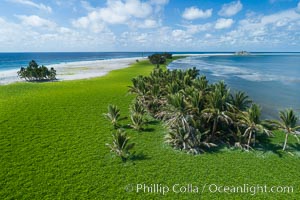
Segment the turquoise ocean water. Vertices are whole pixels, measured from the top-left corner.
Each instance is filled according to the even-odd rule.
[[[22,66],[27,66],[28,62],[32,60],[36,60],[38,64],[43,65],[57,64],[61,64],[69,62],[90,61],[103,60],[112,59],[125,58],[138,57],[147,56],[152,53],[134,52],[43,52],[45,53],[37,52],[33,52],[31,53],[0,53],[0,71],[12,69],[18,69]]]

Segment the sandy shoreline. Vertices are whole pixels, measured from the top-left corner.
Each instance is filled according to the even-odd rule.
[[[50,65],[46,66],[49,68],[54,67],[57,72],[57,76],[58,81],[71,80],[85,79],[98,77],[106,75],[109,72],[113,70],[125,68],[136,62],[137,58],[139,60],[147,59],[142,57],[133,57],[135,58],[130,58],[110,59],[106,60],[86,61],[70,62]],[[25,81],[18,78],[17,73],[18,69],[0,71],[0,85],[6,85],[12,83],[19,82],[23,82]]]

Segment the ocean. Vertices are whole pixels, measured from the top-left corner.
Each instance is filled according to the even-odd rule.
[[[200,74],[206,76],[211,83],[212,83],[222,80],[230,87],[232,92],[241,90],[246,92],[252,100],[259,104],[262,108],[263,118],[277,118],[279,110],[290,108],[294,109],[300,117],[300,53],[254,53],[248,56],[237,56],[233,55],[215,56],[214,55],[206,56],[189,57],[172,62],[168,67],[170,69],[186,69],[191,67],[195,67],[200,70]]]
[[[70,62],[89,61],[103,60],[112,59],[124,58],[141,57],[150,55],[152,53],[134,52],[48,52],[50,53],[44,52],[46,53],[0,53],[0,71],[14,69],[18,69],[22,66],[27,66],[30,60],[35,60],[39,65],[44,65],[61,64]]]

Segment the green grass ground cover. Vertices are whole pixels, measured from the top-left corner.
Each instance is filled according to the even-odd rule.
[[[102,113],[106,112],[108,103],[116,104],[121,110],[123,116],[128,116],[128,109],[133,97],[127,93],[128,87],[131,83],[131,78],[141,74],[147,75],[154,67],[146,61],[142,61],[128,68],[114,71],[103,77],[87,80],[41,83],[18,83],[0,87],[0,199],[163,199],[297,199],[300,195],[300,178],[299,171],[300,161],[298,153],[299,148],[294,140],[290,140],[289,146],[294,155],[280,151],[284,138],[283,133],[276,132],[276,138],[270,138],[271,142],[265,149],[251,152],[245,152],[223,148],[197,156],[193,156],[172,149],[163,142],[165,130],[158,121],[148,125],[147,131],[139,133],[132,130],[126,130],[135,144],[135,155],[132,160],[122,164],[120,159],[112,156],[105,144],[111,141],[111,125],[103,118]],[[279,186],[293,186],[293,193],[259,193],[255,195],[248,193],[210,193],[207,188],[211,184],[230,186],[256,185]],[[199,187],[199,193],[175,193],[171,191],[163,196],[161,193],[150,193],[126,191],[126,186],[133,187],[137,184],[160,184],[171,188],[175,184],[185,185],[192,184]],[[129,123],[128,119],[121,122],[124,124]],[[202,187],[207,185],[202,194]]]

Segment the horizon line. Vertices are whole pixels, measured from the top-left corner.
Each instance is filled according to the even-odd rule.
[[[164,52],[171,53],[231,53],[240,52],[238,51],[28,51],[20,52],[22,51],[1,52],[0,50],[0,53],[166,53]],[[246,52],[253,53],[300,53],[300,51],[248,51]]]

